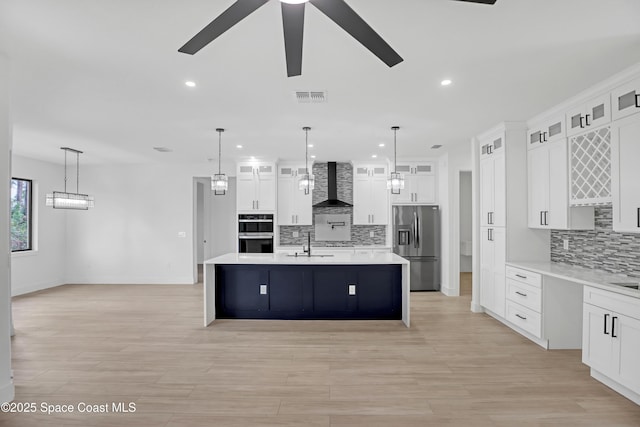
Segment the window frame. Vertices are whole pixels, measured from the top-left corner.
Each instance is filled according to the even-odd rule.
[[[34,222],[33,218],[34,216],[33,204],[34,188],[34,181],[31,179],[15,177],[11,177],[11,181],[17,180],[25,182],[28,182],[28,204],[27,208],[28,212],[27,218],[28,226],[28,248],[24,249],[11,249],[11,254],[20,254],[32,252],[35,250],[34,239],[34,228],[33,230]],[[10,194],[10,201],[13,201]],[[11,213],[11,205],[10,207],[10,215]]]

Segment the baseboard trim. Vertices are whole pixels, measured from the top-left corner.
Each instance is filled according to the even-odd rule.
[[[441,288],[441,292],[446,296],[452,297],[456,297],[459,296],[459,292],[455,289],[452,287],[446,286],[442,286]]]
[[[12,287],[12,296],[17,296],[31,293],[43,290],[54,288],[62,285],[65,283],[49,282],[42,283],[30,284],[26,286],[16,287],[14,290]]]
[[[90,278],[76,278],[67,282],[67,284],[85,284],[89,285],[96,284],[133,285],[193,285],[193,277],[138,277],[134,278],[98,277],[92,277]]]
[[[483,313],[484,311],[483,307],[479,304],[472,300],[470,307],[471,312],[476,313]]]
[[[14,385],[12,381],[11,381],[1,386],[0,387],[0,403],[9,402],[13,401],[15,397],[15,389]]]
[[[592,377],[605,385],[640,406],[640,394],[636,393],[624,386],[611,379],[605,375],[591,368],[590,373]]]

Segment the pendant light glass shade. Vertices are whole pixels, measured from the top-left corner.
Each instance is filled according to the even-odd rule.
[[[211,188],[215,195],[225,195],[228,189],[228,177],[224,174],[221,173],[221,135],[225,130],[222,128],[217,128],[216,130],[219,135],[219,150],[218,161],[219,165],[218,170],[218,174],[214,174],[211,178]]]
[[[391,128],[394,132],[394,170],[389,176],[387,180],[387,189],[391,190],[391,194],[400,194],[401,190],[405,189],[405,183],[404,176],[397,172],[396,142],[396,134],[398,129],[399,131],[399,126],[394,126]]]
[[[310,173],[308,166],[308,133],[311,128],[309,127],[302,127],[305,132],[305,173],[299,179],[299,189],[305,192],[305,194],[309,194],[313,190],[315,186],[315,180],[314,175]]]
[[[79,193],[79,154],[83,153],[81,151],[66,147],[61,147],[61,149],[65,151],[65,160],[64,167],[65,171],[64,182],[64,192],[54,191],[50,194],[46,194],[45,205],[57,209],[87,210],[95,206],[93,196]],[[76,193],[71,193],[67,192],[67,152],[72,152],[76,154],[76,170],[77,174],[76,179]]]

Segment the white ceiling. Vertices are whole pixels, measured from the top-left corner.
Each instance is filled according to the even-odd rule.
[[[13,69],[14,151],[19,154],[60,162],[60,145],[85,150],[84,163],[133,162],[201,162],[217,156],[217,127],[228,128],[223,137],[223,159],[249,155],[293,160],[304,158],[304,126],[311,126],[310,141],[318,160],[365,159],[376,153],[381,158],[390,155],[393,138],[390,126],[399,124],[398,157],[434,156],[503,120],[525,120],[640,60],[640,0],[498,0],[495,7],[448,0],[346,0],[406,60],[393,68],[389,68],[311,5],[307,6],[302,77],[287,78],[279,0],[271,1],[192,57],[176,50],[233,2],[229,0],[55,0],[0,0],[0,50],[9,56]],[[297,104],[293,95],[294,90],[328,90],[328,104]],[[162,154],[151,150],[155,146],[171,147],[173,153]],[[445,88],[438,83],[444,78],[451,78],[454,84]],[[188,89],[185,80],[197,81],[197,89]],[[440,151],[429,150],[432,144],[445,144]]]

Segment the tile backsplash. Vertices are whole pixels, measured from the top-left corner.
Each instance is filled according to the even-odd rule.
[[[279,226],[279,246],[293,245],[298,246],[307,244],[307,234],[311,233],[312,244],[317,247],[341,247],[386,245],[386,225],[353,225],[353,207],[313,207],[314,225],[306,226]],[[315,218],[317,214],[349,214],[351,229],[351,241],[315,241]],[[353,204],[353,168],[350,163],[340,162],[336,164],[337,180],[337,193],[339,200]],[[328,168],[326,163],[314,163],[313,170],[315,177],[315,188],[312,194],[312,201],[314,205],[327,199]],[[293,232],[299,232],[299,237],[293,237]],[[372,231],[375,237],[369,236]]]
[[[595,207],[595,229],[587,231],[575,231],[551,230],[551,260],[584,267],[598,269],[614,273],[620,273],[635,277],[640,277],[640,234],[626,234],[614,232],[612,228],[612,207]],[[569,239],[569,250],[563,250],[563,239]]]

